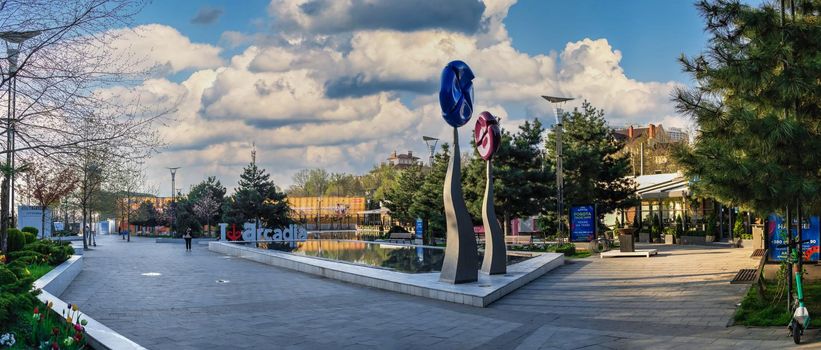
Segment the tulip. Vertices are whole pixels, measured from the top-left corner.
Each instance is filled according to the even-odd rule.
[[[83,330],[83,329],[82,325],[78,324],[75,324],[74,327],[75,331],[80,332],[84,331]]]
[[[47,306],[50,310],[53,306],[53,303],[54,302],[50,301],[47,303]]]
[[[34,309],[34,314],[38,314],[39,313],[39,309],[40,308],[36,307]]]
[[[52,350],[59,350],[59,345],[58,347],[57,343],[52,343],[52,347],[51,345]]]
[[[55,335],[58,335],[60,331],[58,327],[53,327],[52,329],[52,333]]]
[[[71,308],[73,311],[77,311],[78,309],[78,308],[77,304],[73,304],[72,303]]]
[[[80,322],[83,326],[87,325],[88,321],[84,319],[83,318]]]
[[[71,316],[68,316],[66,320],[68,324],[72,324],[73,322],[73,320]]]

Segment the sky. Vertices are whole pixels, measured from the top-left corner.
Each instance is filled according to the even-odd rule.
[[[365,173],[395,150],[425,157],[424,134],[452,143],[452,133],[441,117],[437,96],[440,70],[452,59],[468,62],[475,74],[475,111],[486,110],[502,118],[502,126],[513,131],[522,121],[538,118],[550,126],[555,117],[550,105],[538,96],[546,94],[577,97],[565,107],[577,107],[584,98],[605,111],[610,125],[660,123],[667,127],[691,127],[691,121],[677,114],[669,97],[674,88],[693,84],[681,71],[676,58],[700,53],[707,43],[703,23],[691,1],[635,0],[631,1],[455,0],[285,0],[205,1],[179,0],[150,2],[134,19],[132,27],[116,29],[119,50],[144,56],[143,65],[154,67],[154,75],[131,92],[147,103],[175,107],[173,119],[160,131],[168,145],[146,164],[148,184],[163,196],[171,194],[170,175],[166,167],[179,167],[176,187],[184,192],[207,176],[216,176],[228,187],[233,188],[255,144],[258,162],[281,188],[289,187],[293,173],[304,168],[324,168],[332,172]],[[465,151],[473,121],[460,129],[460,144]]]

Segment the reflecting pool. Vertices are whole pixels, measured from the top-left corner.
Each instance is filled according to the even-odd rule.
[[[409,273],[440,272],[444,257],[444,247],[421,246],[389,243],[372,242],[349,240],[329,240],[323,239],[289,243],[260,243],[259,248],[280,250],[294,254],[309,256],[387,269]],[[506,264],[511,265],[529,259],[532,255],[515,252],[509,252]],[[480,266],[483,257],[480,251],[478,259]]]

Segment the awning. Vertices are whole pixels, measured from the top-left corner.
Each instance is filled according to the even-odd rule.
[[[689,181],[683,177],[678,177],[673,179],[638,188],[637,193],[641,199],[656,199],[681,198],[689,196]]]

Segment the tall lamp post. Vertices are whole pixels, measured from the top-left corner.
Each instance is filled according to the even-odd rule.
[[[41,34],[41,31],[29,31],[23,32],[11,31],[0,32],[0,38],[6,42],[9,63],[8,98],[7,131],[7,164],[11,164],[11,171],[9,185],[8,183],[10,198],[9,206],[10,216],[10,225],[15,223],[14,198],[15,164],[16,159],[15,154],[15,140],[16,98],[16,76],[18,69],[18,60],[21,46],[24,42]]]
[[[172,196],[171,209],[172,213],[171,218],[171,228],[172,232],[174,232],[176,217],[176,209],[175,196],[176,192],[175,185],[175,177],[177,170],[181,167],[169,167],[170,172],[172,181],[171,182],[172,186],[171,191]]]
[[[562,107],[565,102],[575,99],[573,98],[549,96],[543,96],[542,97],[554,106],[556,118],[556,125],[555,129],[556,137],[556,172],[557,194],[557,209],[558,215],[557,220],[559,232],[559,237],[563,237],[563,225],[562,221],[563,213],[563,175],[562,152],[562,137],[563,111]]]
[[[429,166],[433,167],[432,166],[434,160],[435,150],[439,139],[437,138],[427,136],[423,136],[423,140],[424,140],[429,151]]]

